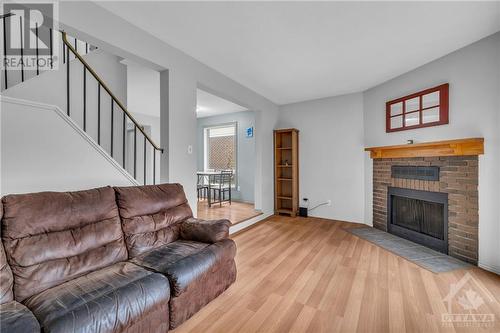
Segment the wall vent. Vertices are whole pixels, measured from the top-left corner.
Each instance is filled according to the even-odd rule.
[[[435,166],[400,166],[394,165],[396,166],[392,166],[391,171],[392,178],[413,179],[431,181],[439,181],[439,167]]]

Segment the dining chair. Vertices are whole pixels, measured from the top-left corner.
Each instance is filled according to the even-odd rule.
[[[201,199],[199,198],[206,199],[208,195],[208,185],[205,180],[206,180],[205,175],[197,175],[197,197],[199,201]]]
[[[229,202],[230,205],[232,201],[231,185],[233,174],[233,170],[222,170],[219,174],[215,175],[212,178],[214,182],[210,184],[209,188],[213,192],[212,199],[218,198],[212,203],[216,203],[218,202],[221,207],[223,202]]]

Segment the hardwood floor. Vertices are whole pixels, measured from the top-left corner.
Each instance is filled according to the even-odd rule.
[[[197,213],[198,218],[207,220],[216,219],[227,219],[231,221],[233,225],[247,220],[254,217],[263,214],[259,211],[255,210],[253,204],[246,203],[233,201],[230,206],[228,202],[222,203],[222,207],[219,206],[219,204],[214,204],[209,208],[206,200],[199,200],[198,203]]]
[[[409,332],[500,332],[500,277],[478,268],[435,274],[385,250],[344,231],[345,227],[357,227],[357,224],[312,218],[271,217],[271,219],[233,237],[238,247],[237,258],[238,275],[236,282],[223,294],[173,332]],[[473,279],[467,281],[456,297],[464,295],[463,291],[471,289],[479,295],[484,302],[474,313],[495,315],[494,327],[447,327],[442,324],[442,314],[447,313],[447,303],[443,300],[449,292],[451,284],[459,282],[468,272]],[[469,313],[455,298],[451,306],[452,313]],[[478,304],[478,298],[471,297],[472,304]]]

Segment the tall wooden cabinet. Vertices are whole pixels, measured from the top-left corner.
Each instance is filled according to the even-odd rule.
[[[274,172],[275,184],[275,214],[286,214],[293,217],[297,215],[299,206],[299,181],[298,177],[299,173],[299,149],[298,140],[299,130],[293,129],[282,129],[274,130],[274,162],[275,168]]]

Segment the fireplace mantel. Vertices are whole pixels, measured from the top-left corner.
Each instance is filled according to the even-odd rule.
[[[365,151],[369,151],[371,159],[398,158],[431,157],[446,156],[465,156],[480,155],[484,154],[484,138],[465,138],[467,139],[462,139],[421,143],[400,145],[375,147],[365,148]]]

